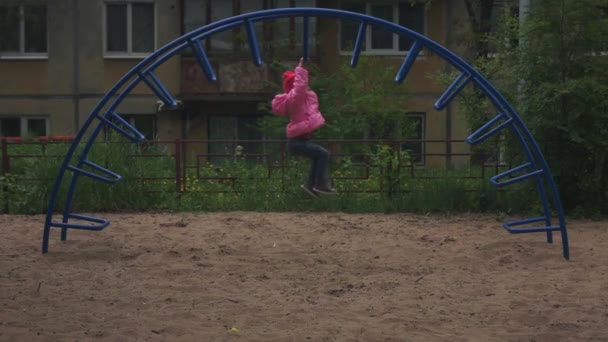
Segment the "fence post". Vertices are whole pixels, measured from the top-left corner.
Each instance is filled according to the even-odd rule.
[[[8,153],[8,149],[6,139],[0,139],[1,152],[2,156],[2,164],[1,175],[4,176],[8,173],[10,173],[10,167]]]
[[[181,154],[180,158],[181,164],[180,166],[181,170],[181,183],[183,188],[183,192],[187,192],[187,177],[188,155],[188,145],[189,141],[187,140],[180,139],[180,150]]]
[[[285,170],[286,164],[285,166],[286,160],[286,145],[288,144],[283,143],[281,146],[281,192],[285,193],[286,188],[285,183]]]
[[[175,182],[177,190],[180,194],[182,192],[181,179],[181,146],[180,139],[175,139],[175,149],[174,147],[175,153]]]
[[[0,145],[2,161],[1,170],[1,176],[6,176],[6,174],[10,173],[10,168],[8,152],[8,148],[6,139],[0,138]],[[8,195],[8,185],[6,181],[2,186],[2,197],[4,200],[0,202],[0,203],[4,202],[3,210],[4,214],[9,212],[9,201],[7,197]]]

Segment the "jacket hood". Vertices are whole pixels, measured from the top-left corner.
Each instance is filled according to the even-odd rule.
[[[288,93],[291,89],[293,89],[295,77],[295,73],[292,71],[287,71],[283,73],[283,89],[284,93]]]

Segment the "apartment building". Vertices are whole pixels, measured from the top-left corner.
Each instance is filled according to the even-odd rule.
[[[157,0],[0,0],[0,76],[0,136],[18,136],[73,135],[107,91],[131,68],[152,52],[189,31],[230,16],[265,9],[291,7],[318,7],[342,9],[368,14],[401,24],[417,31],[444,45],[450,45],[450,34],[457,19],[466,13],[460,1],[442,0],[427,8],[420,4],[411,5],[409,0]],[[258,105],[271,100],[275,90],[267,84],[276,81],[279,75],[266,65],[255,67],[241,28],[235,28],[205,39],[204,46],[218,77],[218,82],[208,82],[194,56],[186,52],[165,62],[155,73],[163,83],[183,104],[176,110],[167,110],[157,105],[158,99],[146,86],[138,86],[121,104],[119,113],[150,139],[257,139],[263,137],[248,125],[266,113]],[[446,66],[439,57],[422,53],[407,78],[408,89],[415,95],[401,99],[398,93],[390,98],[403,103],[419,123],[417,138],[431,140],[465,139],[466,126],[453,105],[437,112],[432,106],[445,89],[431,80],[428,75]],[[358,26],[344,20],[311,18],[311,60],[319,65],[323,72],[330,72],[349,60],[350,46]],[[296,62],[302,50],[302,39],[289,37],[301,37],[302,19],[292,18],[256,24],[262,56],[273,58],[279,57]],[[383,57],[388,68],[398,69],[408,52],[410,42],[379,30],[369,31],[362,54]],[[431,154],[457,154],[469,150],[465,144],[438,142],[418,145],[420,152]],[[443,156],[428,156],[420,165],[442,164],[447,159]],[[211,144],[205,147],[209,153],[223,148],[221,144]]]

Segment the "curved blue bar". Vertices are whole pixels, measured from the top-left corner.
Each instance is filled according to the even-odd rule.
[[[448,88],[444,93],[437,101],[433,107],[437,110],[441,110],[445,108],[455,97],[471,80],[471,76],[462,72],[456,79]]]
[[[500,120],[506,117],[501,113],[489,121],[480,128],[466,138],[466,142],[472,145],[475,145],[480,143],[492,136],[503,128],[508,124],[512,123],[512,119],[509,119],[499,125],[488,131],[487,130]]]
[[[421,41],[417,40],[413,44],[410,48],[406,57],[395,78],[395,83],[401,84],[404,80],[409,71],[416,60],[421,49],[422,49],[422,45]]]
[[[385,20],[358,13],[322,8],[282,8],[248,13],[215,22],[190,32],[162,47],[139,63],[113,86],[94,109],[76,135],[59,170],[50,199],[44,227],[42,249],[43,253],[48,252],[48,243],[51,227],[62,227],[62,239],[66,238],[69,218],[77,215],[70,212],[75,186],[82,171],[74,173],[68,189],[62,223],[51,222],[60,186],[63,182],[66,170],[82,170],[82,165],[91,163],[86,158],[95,139],[107,122],[101,119],[88,138],[75,166],[69,166],[78,146],[95,119],[100,117],[100,111],[115,97],[106,112],[112,112],[142,79],[148,84],[161,100],[171,107],[177,102],[152,72],[160,65],[185,48],[192,47],[195,55],[208,78],[213,82],[216,78],[200,42],[213,34],[242,25],[246,26],[254,63],[262,64],[255,32],[252,28],[254,22],[290,17],[305,17],[305,35],[304,42],[308,42],[307,21],[309,17],[326,17],[354,21],[360,24],[351,61],[353,68],[357,64],[365,36],[367,26],[377,27],[413,40],[415,49],[426,49],[441,57],[463,74],[454,82],[435,104],[438,109],[448,105],[462,88],[472,80],[488,97],[508,124],[504,123],[479,137],[485,131],[499,119],[494,119],[467,139],[468,143],[478,143],[503,129],[510,129],[517,139],[533,172],[518,180],[512,179],[497,184],[508,184],[535,176],[543,207],[544,215],[539,219],[535,217],[534,222],[544,221],[545,227],[534,228],[530,231],[543,231],[547,233],[547,240],[551,242],[551,232],[561,231],[564,258],[569,259],[569,250],[566,223],[560,198],[553,177],[537,143],[530,132],[514,109],[490,82],[466,62],[444,47],[424,36],[407,28]],[[415,58],[406,58],[396,78],[397,82],[403,81]],[[551,203],[558,217],[559,225],[555,226],[551,224]],[[112,176],[113,181],[120,177],[107,170],[97,170]],[[523,220],[504,224],[509,229]],[[308,57],[308,44],[306,44],[302,55]],[[547,192],[542,177],[549,187]],[[547,194],[551,195],[552,202],[548,200]],[[125,86],[123,93],[117,92]],[[510,232],[519,233],[524,231],[518,230]],[[111,178],[100,177],[102,181]],[[131,138],[139,138],[136,134]]]
[[[100,116],[99,119],[112,128],[113,128],[127,138],[133,142],[137,143],[145,140],[145,136],[134,127],[125,120],[119,115],[114,112],[109,112],[104,116]],[[121,125],[116,124],[116,123],[109,119],[113,119],[119,122]]]
[[[256,66],[262,66],[262,60],[261,56],[258,42],[255,29],[253,22],[249,20],[245,20],[245,23],[249,45],[252,53],[253,61]]]
[[[207,78],[211,82],[216,82],[217,78],[215,73],[204,50],[200,41],[196,40],[194,41],[189,41],[190,46],[201,67]]]
[[[351,67],[355,67],[357,66],[362,47],[365,39],[367,26],[366,23],[362,22],[359,27],[355,43],[353,54],[351,60],[351,64],[350,62]]]

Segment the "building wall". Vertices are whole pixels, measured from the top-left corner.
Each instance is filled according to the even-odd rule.
[[[15,115],[43,115],[50,118],[50,135],[73,135],[80,128],[96,105],[110,88],[128,71],[143,58],[105,58],[103,50],[103,20],[102,16],[104,5],[103,0],[57,0],[47,3],[48,58],[31,59],[27,58],[0,58],[0,116]],[[160,47],[180,36],[180,15],[176,0],[156,0],[156,25],[157,33],[156,46]],[[119,113],[156,114],[156,98],[146,86],[139,86],[132,92],[138,96],[129,96],[118,109]],[[156,73],[166,87],[174,94],[178,94],[180,82],[180,63],[178,55],[160,67]],[[164,133],[173,134],[174,129],[166,129]],[[174,125],[173,120],[169,120],[169,126]]]
[[[12,59],[0,58],[0,116],[13,114],[28,115],[45,115],[50,117],[50,135],[70,135],[76,132],[105,93],[142,58],[105,58],[103,50],[103,23],[102,16],[104,5],[103,0],[55,0],[48,4],[48,59]],[[211,83],[206,80],[194,58],[175,56],[161,66],[155,73],[174,95],[195,105],[181,111],[165,111],[157,115],[158,139],[188,138],[205,139],[207,130],[205,115],[214,113],[215,103],[227,97],[230,101],[243,103],[242,111],[252,111],[254,101],[269,101],[274,91],[267,86],[267,81],[276,81],[278,76],[266,66],[255,68],[249,55],[226,58],[210,54],[219,82]],[[426,112],[425,139],[465,139],[467,132],[466,124],[454,104],[442,111],[435,111],[431,106],[446,88],[429,79],[430,75],[446,68],[446,64],[436,56],[427,52],[419,57],[401,89],[414,93],[404,103],[410,112]],[[451,34],[457,21],[461,21],[466,12],[459,1],[442,0],[434,1],[426,16],[426,36],[451,48],[460,48],[451,44]],[[315,57],[323,73],[331,73],[343,63],[348,63],[350,56],[339,51],[338,20],[320,18],[317,22],[317,29],[320,34],[319,48]],[[178,37],[181,31],[180,0],[156,0],[157,49]],[[116,111],[121,114],[157,114],[156,97],[145,85],[139,85]],[[426,153],[467,153],[467,144],[428,143]],[[385,56],[386,66],[396,73],[405,56]],[[339,8],[337,0],[317,1],[320,7]],[[428,157],[427,165],[445,164],[446,157]],[[454,157],[453,162],[468,162],[468,158]]]
[[[443,110],[438,111],[433,108],[433,104],[447,88],[430,78],[448,67],[447,62],[423,49],[423,54],[419,56],[406,78],[401,88],[401,92],[410,92],[412,97],[403,96],[405,105],[410,112],[426,113],[425,138],[429,140],[441,140],[450,139],[464,141],[468,133],[466,122],[454,102]],[[464,52],[463,48],[454,44],[451,35],[456,27],[461,29],[466,17],[466,11],[460,1],[443,0],[445,1],[434,1],[426,14],[426,36],[442,45],[460,52]],[[324,19],[319,22],[320,27],[319,31],[324,33],[321,43],[319,60],[323,61],[321,67],[324,72],[330,73],[339,68],[341,64],[349,63],[351,55],[345,55],[339,51],[338,33],[340,24],[334,19]],[[469,146],[464,143],[433,142],[425,144],[427,154],[465,153],[469,152]],[[394,71],[395,76],[405,56],[381,56],[386,63],[386,67]],[[446,156],[427,156],[425,165],[444,165],[446,161]],[[451,157],[450,162],[457,165],[468,163],[469,157]],[[337,0],[323,2],[323,7],[335,8],[339,5]],[[396,94],[395,100],[399,100],[400,95]]]

